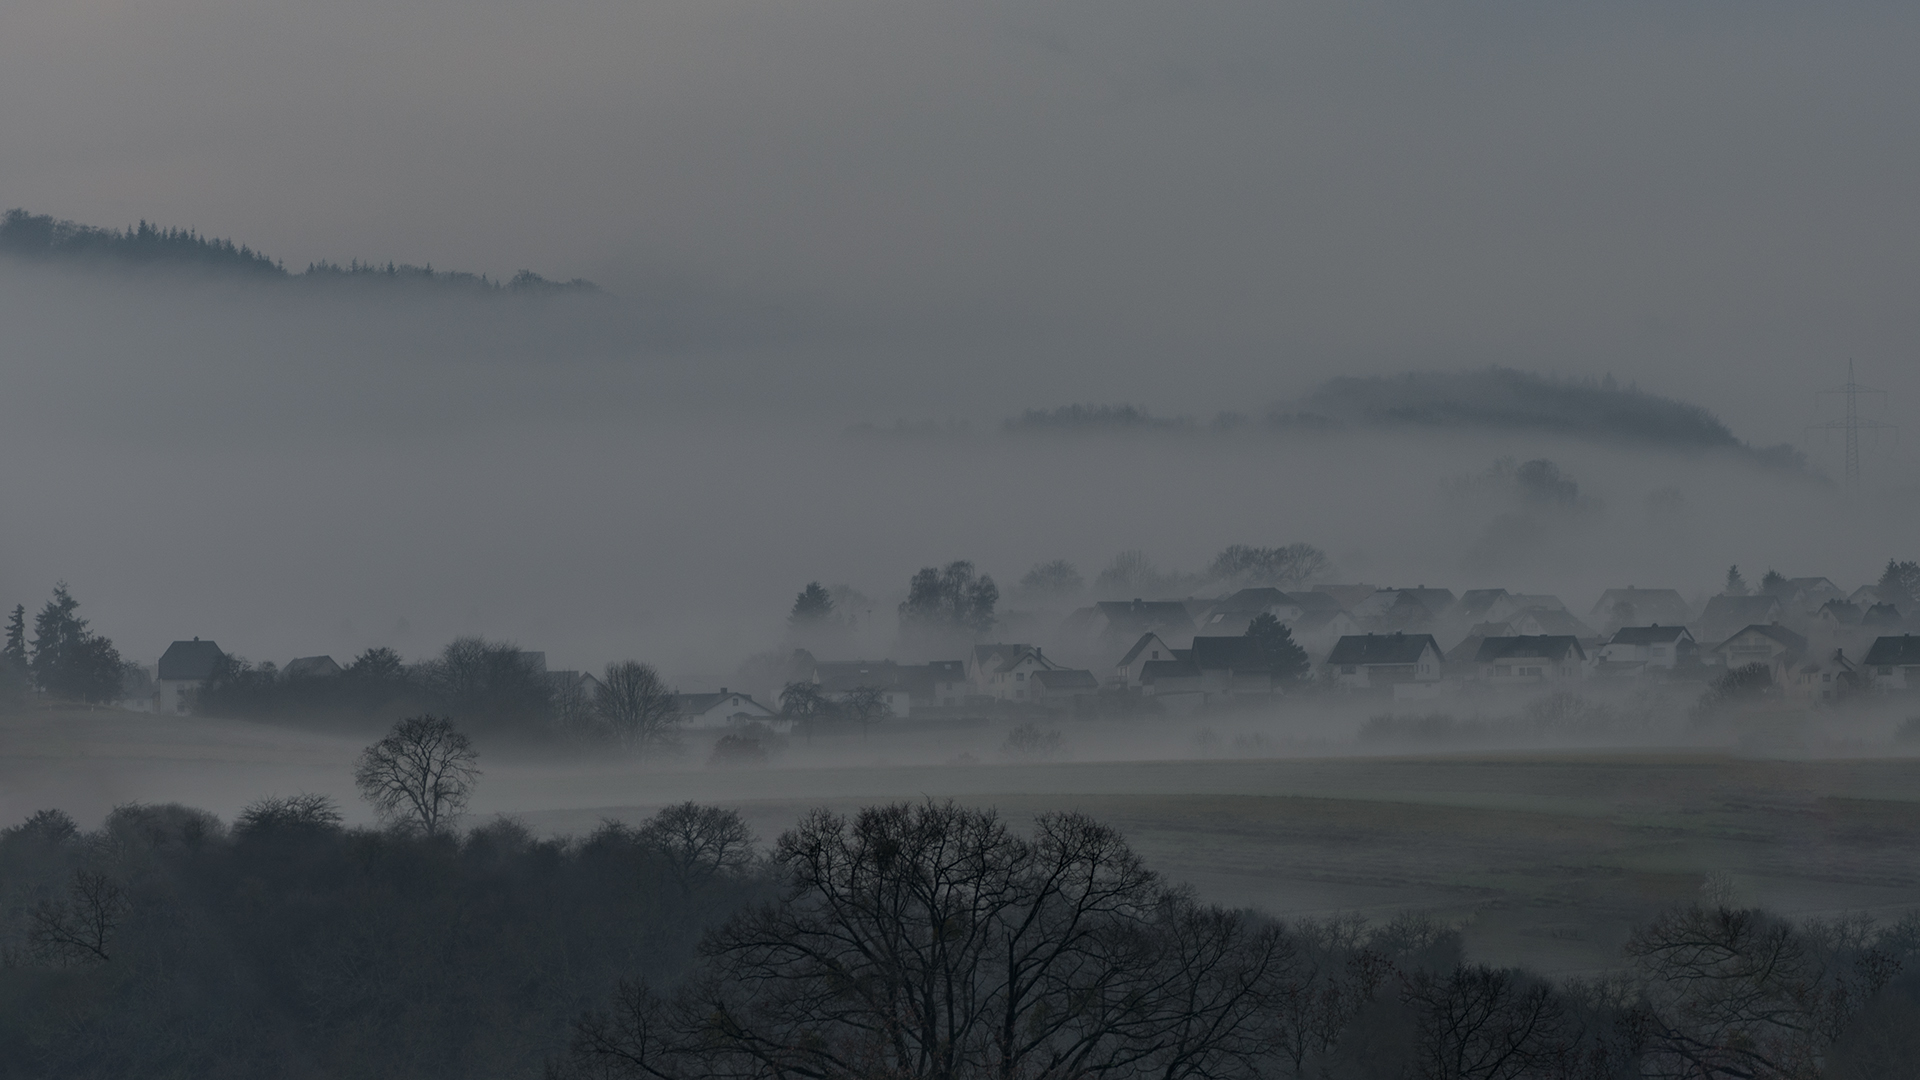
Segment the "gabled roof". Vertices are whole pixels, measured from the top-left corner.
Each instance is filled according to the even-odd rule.
[[[1268,587],[1256,587],[1239,590],[1213,606],[1211,610],[1216,613],[1226,612],[1250,614],[1268,611],[1273,608],[1292,606],[1294,602],[1289,595],[1276,588]]]
[[[1488,589],[1473,589],[1463,592],[1454,611],[1455,616],[1464,621],[1482,622],[1497,603],[1509,595],[1504,588],[1492,588]]]
[[[164,681],[203,681],[211,677],[226,656],[215,643],[196,638],[190,641],[174,641],[163,654],[158,662],[157,678]]]
[[[1344,606],[1336,596],[1322,591],[1288,593],[1290,600],[1304,612],[1310,614],[1325,614],[1330,615],[1344,610]]]
[[[1726,648],[1733,641],[1750,633],[1757,633],[1781,645],[1791,651],[1798,652],[1806,650],[1807,642],[1804,637],[1776,623],[1756,623],[1748,625],[1731,635],[1712,650],[1716,652]]]
[[[1432,649],[1437,658],[1441,652],[1430,634],[1393,634],[1344,635],[1335,645],[1328,657],[1328,664],[1347,665],[1406,664],[1417,663],[1428,648]]]
[[[1519,659],[1538,659],[1560,663],[1570,657],[1585,661],[1586,655],[1577,637],[1569,635],[1525,635],[1485,638],[1475,656],[1476,664]]]
[[[1349,625],[1353,625],[1352,616],[1342,609],[1311,611],[1291,624],[1291,629],[1297,632],[1314,633],[1339,620],[1344,618]]]
[[[1168,629],[1178,633],[1191,632],[1194,623],[1183,601],[1147,601],[1136,599],[1131,601],[1103,601],[1095,605],[1096,611],[1107,619],[1109,631],[1122,634],[1132,634],[1151,630]]]
[[[1859,625],[1864,614],[1858,605],[1844,600],[1830,599],[1816,611],[1816,616],[1825,618],[1841,625]]]
[[[340,674],[342,669],[328,654],[319,656],[301,657],[290,660],[282,671],[283,676],[290,679],[325,677]]]
[[[1243,636],[1198,636],[1193,639],[1193,646],[1190,653],[1193,664],[1201,670],[1233,670],[1249,672],[1269,670],[1269,665],[1254,639]]]
[[[1788,595],[1799,595],[1811,592],[1836,596],[1845,596],[1843,592],[1828,579],[1822,576],[1802,577],[1788,579],[1786,583]]]
[[[894,688],[902,679],[901,667],[891,660],[876,661],[816,661],[814,668],[814,682],[827,692],[833,693],[846,692],[858,687]]]
[[[1448,589],[1420,586],[1409,588],[1398,588],[1388,587],[1377,590],[1372,599],[1373,605],[1383,611],[1418,609],[1429,616],[1436,616],[1448,610],[1455,602],[1455,595]]]
[[[1684,638],[1691,639],[1691,635],[1685,626],[1671,625],[1664,626],[1655,624],[1647,626],[1624,626],[1615,631],[1607,644],[1640,646],[1672,643]]]
[[[1631,622],[1687,623],[1690,613],[1689,606],[1677,590],[1660,588],[1644,589],[1630,586],[1623,588],[1610,588],[1603,593],[1590,612],[1589,617],[1602,624],[1613,620],[1615,609],[1624,604],[1631,609]]]
[[[1054,669],[1034,673],[1031,680],[1051,692],[1078,690],[1094,691],[1098,689],[1098,681],[1091,671],[1083,669]]]
[[[1902,622],[1900,613],[1893,603],[1875,603],[1861,615],[1860,624],[1864,626],[1898,626]]]
[[[1189,660],[1178,659],[1174,660],[1149,661],[1143,664],[1141,678],[1142,684],[1152,684],[1158,681],[1184,678],[1197,679],[1201,674],[1200,669]]]
[[[1920,636],[1904,634],[1897,636],[1884,636],[1877,638],[1866,654],[1862,662],[1869,666],[1897,666],[1920,665]]]
[[[1710,626],[1749,625],[1771,622],[1782,614],[1782,606],[1776,597],[1761,594],[1746,596],[1714,596],[1708,602],[1699,621]]]
[[[1445,653],[1444,658],[1447,663],[1471,663],[1477,654],[1481,643],[1489,637],[1511,636],[1513,631],[1506,622],[1484,622],[1475,625],[1462,640]]]
[[[696,716],[718,709],[737,710],[741,712],[758,712],[764,715],[773,715],[775,711],[755,701],[749,694],[729,691],[718,693],[676,694],[672,696],[683,715]]]
[[[1333,597],[1342,608],[1350,609],[1367,600],[1378,591],[1375,586],[1364,584],[1316,584],[1312,591]]]
[[[992,672],[1001,673],[1010,671],[1024,662],[1031,660],[1050,670],[1059,666],[1046,658],[1039,647],[1027,644],[998,643],[974,646],[973,658],[975,666]]]
[[[1402,631],[1418,630],[1431,625],[1441,608],[1432,607],[1412,590],[1399,590],[1392,602],[1373,620],[1373,625],[1379,630]]]
[[[1171,652],[1157,634],[1149,631],[1143,634],[1127,653],[1117,662],[1116,667],[1128,667],[1154,642],[1159,641],[1162,649]]]
[[[1510,623],[1517,625],[1530,619],[1546,636],[1561,636],[1592,637],[1592,630],[1583,623],[1562,608],[1529,607],[1510,616]]]

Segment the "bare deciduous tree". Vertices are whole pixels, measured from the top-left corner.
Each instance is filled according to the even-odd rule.
[[[874,722],[892,716],[892,707],[884,687],[872,686],[857,686],[848,691],[837,705],[848,720],[856,724],[864,731]]]
[[[1421,1076],[1433,1080],[1510,1080],[1539,1075],[1541,1068],[1559,1058],[1567,1043],[1562,1006],[1551,985],[1517,971],[1476,965],[1457,967],[1447,973],[1416,972],[1405,979],[1403,997],[1416,1009],[1415,1052]]]
[[[738,812],[689,802],[660,810],[637,831],[639,842],[665,862],[684,895],[720,877],[745,872],[754,864],[755,835]]]
[[[115,881],[103,874],[77,869],[69,885],[68,897],[63,901],[43,900],[30,913],[30,941],[34,954],[44,960],[67,964],[109,961],[108,946],[129,905],[125,890]]]
[[[596,708],[601,718],[624,743],[638,747],[663,745],[671,741],[681,715],[673,694],[653,667],[633,660],[608,665],[596,695]]]
[[[371,803],[382,820],[436,834],[465,808],[480,772],[470,740],[446,718],[424,715],[399,720],[385,738],[363,750],[355,768],[355,780],[364,798]]]
[[[1716,905],[1692,905],[1667,913],[1633,933],[1626,953],[1637,961],[1648,984],[1650,1051],[1646,1075],[1701,1078],[1819,1076],[1822,1056],[1857,1011],[1896,973],[1899,965],[1868,941],[1822,940],[1845,936],[1831,927],[1815,935],[1761,912]]]
[[[1149,1077],[1184,1080],[1252,1075],[1263,1048],[1270,980],[1285,967],[1286,941],[1277,928],[1241,914],[1203,908],[1157,880],[1113,831],[1076,814],[1044,816],[1029,839],[1014,835],[990,812],[928,804],[871,808],[850,820],[819,810],[780,838],[775,857],[788,879],[782,900],[738,917],[708,937],[706,971],[673,1000],[660,999],[639,986],[624,989],[618,1010],[584,1022],[575,1061],[585,1073],[644,1077],[707,1076],[879,1077],[949,1080],[978,1076],[1048,1080]]]

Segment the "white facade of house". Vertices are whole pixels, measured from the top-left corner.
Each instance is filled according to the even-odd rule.
[[[1681,656],[1683,642],[1690,647],[1694,642],[1692,635],[1684,626],[1623,627],[1616,631],[1612,639],[1597,648],[1596,657],[1601,663],[1610,665],[1636,663],[1655,668],[1673,668]]]
[[[754,700],[751,695],[731,691],[723,687],[719,693],[675,695],[681,706],[682,727],[692,730],[717,729],[758,721],[773,723],[783,719],[776,711]]]
[[[969,656],[969,680],[976,694],[998,700],[1020,702],[1038,699],[1041,695],[1028,686],[1028,679],[1034,671],[1058,669],[1062,666],[1046,658],[1039,647],[1022,645],[978,645]]]
[[[1176,660],[1175,652],[1158,634],[1147,633],[1115,664],[1115,678],[1120,685],[1130,688],[1141,687],[1141,676],[1144,665],[1150,662]]]

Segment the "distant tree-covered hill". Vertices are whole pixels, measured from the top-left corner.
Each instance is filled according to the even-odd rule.
[[[1686,452],[1727,452],[1771,468],[1800,469],[1804,457],[1789,444],[1760,448],[1744,443],[1714,414],[1702,406],[1619,385],[1611,378],[1566,379],[1499,367],[1462,372],[1418,372],[1391,376],[1339,377],[1324,383],[1299,399],[1275,405],[1261,421],[1236,413],[1221,413],[1203,425],[1190,417],[1156,417],[1133,405],[1069,405],[1049,410],[1033,409],[1002,423],[1004,432],[1061,434],[1226,433],[1259,428],[1272,431],[1322,432],[1392,428],[1473,431],[1531,431],[1614,444]]]
[[[525,293],[598,291],[596,286],[580,278],[557,283],[526,269],[504,282],[479,275],[388,262],[384,265],[351,261],[345,266],[328,262],[312,263],[303,272],[291,273],[269,256],[229,240],[204,237],[192,230],[163,229],[144,221],[124,229],[102,228],[13,209],[0,216],[0,255],[15,259],[83,264],[195,268],[250,277],[306,281],[357,281],[426,284],[466,289]]]
[[[1726,450],[1751,457],[1766,465],[1798,468],[1801,455],[1788,445],[1756,449],[1743,442],[1712,412],[1701,406],[1618,385],[1611,376],[1595,379],[1564,379],[1500,367],[1461,372],[1421,372],[1390,376],[1334,378],[1296,402],[1275,410],[1268,420],[1278,426],[1327,424],[1416,427],[1435,429],[1532,430],[1604,441],[1690,451]]]

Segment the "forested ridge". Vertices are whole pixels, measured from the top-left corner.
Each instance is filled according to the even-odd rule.
[[[507,292],[598,291],[591,282],[576,278],[560,283],[525,269],[503,282],[478,274],[405,264],[350,261],[345,265],[323,261],[309,264],[306,269],[295,274],[264,253],[226,239],[203,236],[193,229],[161,228],[144,220],[123,229],[93,226],[13,209],[0,216],[0,254],[24,261],[60,262],[72,265],[112,265],[201,270],[262,280],[390,282]]]

